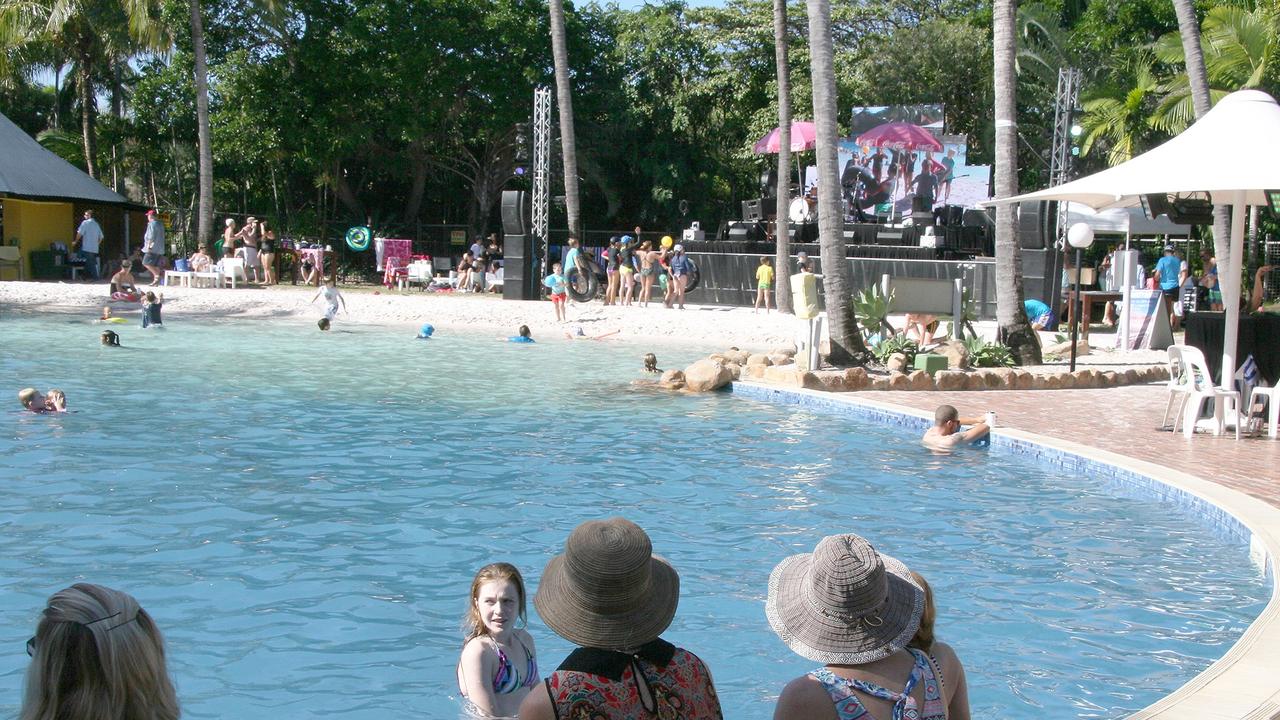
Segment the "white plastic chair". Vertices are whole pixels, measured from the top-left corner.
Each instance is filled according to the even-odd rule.
[[[407,270],[407,274],[401,281],[409,286],[417,283],[421,285],[423,289],[430,285],[433,278],[433,263],[429,260],[416,260],[409,264]]]
[[[1251,392],[1248,406],[1251,424],[1254,420],[1253,413],[1259,398],[1265,401],[1267,410],[1266,421],[1268,429],[1268,435],[1270,439],[1276,439],[1280,434],[1280,398],[1280,384],[1275,387],[1254,387]]]
[[[163,283],[164,286],[171,286],[170,279],[176,279],[180,286],[190,287],[195,276],[195,271],[188,271],[166,270],[164,274]]]
[[[1188,438],[1193,437],[1204,401],[1209,400],[1213,402],[1213,428],[1215,436],[1224,433],[1228,418],[1235,429],[1236,439],[1240,437],[1240,395],[1237,391],[1224,389],[1214,384],[1201,350],[1192,346],[1174,345],[1169,348],[1171,359],[1175,353],[1180,357],[1180,375],[1185,376],[1187,388],[1182,410],[1183,435]],[[1171,392],[1173,387],[1171,379]]]
[[[1169,429],[1173,432],[1177,431],[1178,423],[1192,389],[1192,382],[1183,361],[1183,350],[1189,346],[1183,345],[1172,345],[1167,348],[1169,377],[1169,395],[1160,428],[1164,430],[1172,419],[1172,425]]]
[[[220,262],[222,275],[224,283],[229,280],[233,289],[237,288],[237,280],[241,280],[247,283],[248,279],[245,270],[244,259],[239,257],[231,257],[229,258],[223,258]]]

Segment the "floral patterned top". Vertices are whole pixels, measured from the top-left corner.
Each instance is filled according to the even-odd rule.
[[[839,720],[874,720],[856,695],[855,691],[893,702],[892,720],[946,720],[946,708],[940,692],[940,683],[927,656],[917,649],[908,648],[915,660],[912,671],[902,692],[893,692],[869,682],[837,676],[827,666],[811,672],[809,676],[821,683],[832,698]],[[924,683],[924,707],[918,707],[911,695],[916,683]]]
[[[634,655],[625,653],[593,648],[577,648],[544,683],[558,720],[723,720],[721,708],[709,673],[704,663],[695,655],[658,638],[639,648]]]

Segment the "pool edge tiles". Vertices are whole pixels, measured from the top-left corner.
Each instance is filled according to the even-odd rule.
[[[1205,522],[1206,526],[1224,536],[1247,545],[1250,557],[1272,585],[1271,598],[1260,614],[1221,658],[1169,695],[1128,717],[1132,718],[1168,720],[1191,717],[1236,718],[1280,718],[1280,674],[1273,671],[1280,666],[1280,587],[1274,565],[1280,556],[1280,508],[1210,480],[1079,443],[1000,426],[992,435],[992,447],[1003,451],[1028,455],[1063,469],[1080,472],[1170,501]],[[733,396],[768,402],[782,403],[922,432],[932,423],[924,411],[856,396],[738,381],[730,385]]]

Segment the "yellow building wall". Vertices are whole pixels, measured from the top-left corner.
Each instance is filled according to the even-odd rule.
[[[36,202],[6,198],[3,202],[5,243],[9,245],[15,237],[19,242],[23,257],[28,258],[31,251],[47,251],[51,242],[63,242],[70,248],[75,237],[73,204],[60,202]]]

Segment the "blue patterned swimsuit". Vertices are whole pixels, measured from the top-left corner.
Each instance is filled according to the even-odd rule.
[[[946,708],[940,692],[940,684],[926,655],[917,649],[907,648],[916,660],[904,689],[898,694],[869,682],[844,678],[836,675],[826,667],[810,672],[809,676],[821,683],[827,691],[835,706],[839,720],[875,720],[858,699],[855,691],[878,698],[893,702],[892,720],[946,720]],[[910,696],[916,685],[922,680],[924,684],[924,702],[922,710]]]

